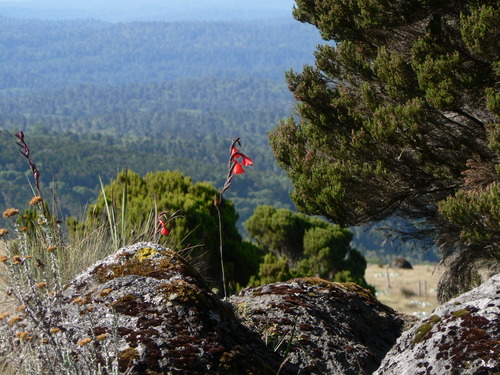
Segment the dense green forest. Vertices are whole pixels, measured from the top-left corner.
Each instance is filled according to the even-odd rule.
[[[72,131],[79,133],[92,133],[99,132],[112,135],[118,132],[122,135],[141,137],[145,135],[163,137],[165,131],[178,137],[217,134],[223,137],[230,136],[238,131],[241,136],[252,135],[259,138],[259,145],[266,141],[266,131],[276,119],[284,116],[291,100],[284,84],[278,80],[246,78],[218,79],[212,78],[203,79],[185,79],[159,83],[150,83],[120,86],[100,87],[89,85],[52,90],[48,96],[46,91],[20,96],[12,96],[0,99],[0,111],[4,129],[22,127],[26,129],[36,126],[59,132]]]
[[[227,195],[235,200],[242,221],[251,215],[257,205],[271,202],[280,207],[292,208],[288,195],[290,184],[276,164],[267,142],[267,132],[289,111],[292,101],[283,79],[285,70],[312,58],[311,51],[319,38],[315,30],[302,28],[290,21],[271,23],[221,23],[172,23],[152,22],[115,24],[95,21],[24,21],[0,18],[1,64],[0,95],[0,202],[2,206],[23,205],[31,194],[25,176],[29,167],[16,151],[14,134],[19,128],[24,130],[45,187],[53,183],[63,215],[80,215],[87,204],[95,200],[99,190],[99,176],[107,183],[122,169],[129,168],[143,175],[150,171],[178,169],[196,181],[207,181],[218,187],[225,179],[229,144],[234,136],[241,136],[256,162],[252,172],[244,175]]]
[[[240,137],[248,154],[254,161],[254,166],[233,184],[225,197],[232,200],[240,217],[238,228],[245,234],[243,222],[250,217],[257,206],[267,204],[279,208],[294,209],[289,197],[291,183],[278,166],[268,144],[267,133],[291,112],[293,101],[284,79],[284,72],[312,61],[314,47],[321,42],[317,31],[293,21],[167,23],[159,22],[109,23],[94,21],[28,21],[0,18],[0,187],[0,207],[25,207],[31,195],[29,184],[29,166],[17,151],[14,134],[19,128],[24,131],[47,194],[52,186],[62,215],[82,216],[86,206],[96,200],[99,192],[99,176],[107,184],[121,170],[128,168],[140,174],[164,170],[179,170],[196,181],[207,181],[219,189],[226,178],[229,144],[234,137]],[[382,240],[357,229],[354,246],[360,245],[363,251],[378,251]]]
[[[312,60],[312,51],[316,43],[320,42],[318,33],[313,28],[290,21],[262,22],[191,22],[175,23],[153,22],[109,23],[94,21],[22,21],[0,17],[0,62],[2,66],[0,80],[0,91],[14,93],[20,90],[23,94],[27,90],[50,89],[85,84],[95,84],[101,86],[113,86],[130,83],[162,82],[179,78],[202,78],[209,77],[230,78],[246,76],[257,78],[270,78],[282,80],[283,72]]]

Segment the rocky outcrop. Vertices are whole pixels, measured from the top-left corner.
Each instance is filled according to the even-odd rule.
[[[396,257],[391,263],[391,267],[395,268],[404,269],[413,269],[413,268],[410,262],[404,258],[402,257]]]
[[[177,253],[153,243],[140,243],[125,248],[90,267],[60,292],[42,282],[33,285],[31,304],[20,306],[15,314],[0,314],[0,355],[10,354],[11,359],[23,352],[22,364],[28,373],[73,374],[169,374],[302,375],[317,374],[342,375],[375,374],[379,375],[452,374],[493,374],[499,371],[500,274],[480,287],[437,308],[432,316],[422,321],[399,314],[381,303],[368,291],[352,283],[335,283],[316,278],[297,279],[244,290],[225,302],[209,290],[196,271]],[[31,260],[14,258],[8,266],[19,267]]]
[[[500,274],[493,277],[479,287],[456,298],[436,308],[430,317],[418,323],[399,338],[396,344],[387,355],[380,367],[375,374],[380,375],[455,375],[470,374],[483,375],[500,373]]]
[[[276,374],[281,364],[281,358],[266,347],[256,334],[240,324],[233,314],[232,308],[224,303],[206,287],[194,269],[179,254],[150,243],[141,243],[121,250],[91,268],[77,278],[64,293],[68,300],[77,301],[78,311],[68,315],[63,324],[68,325],[72,317],[81,334],[81,339],[96,337],[103,334],[117,342],[120,371],[130,374],[267,374]],[[91,315],[90,324],[82,326],[81,312]],[[284,374],[297,372],[289,365],[281,370]]]
[[[231,301],[236,307],[242,322],[251,330],[259,333],[262,339],[279,351],[292,363],[300,367],[299,374],[359,375],[372,373],[395,342],[408,322],[390,308],[380,303],[366,290],[353,283],[335,283],[316,278],[304,278],[259,287],[245,289],[239,295],[231,297]]]
[[[152,243],[139,243],[125,248],[97,263],[78,276],[62,293],[47,293],[45,298],[32,306],[23,306],[15,316],[0,316],[1,334],[0,352],[8,350],[11,354],[26,345],[34,349],[22,362],[28,373],[73,374],[156,374],[194,375],[233,374],[275,375],[281,367],[280,374],[297,374],[297,369],[290,363],[283,364],[280,355],[267,348],[258,335],[239,322],[230,304],[223,302],[207,288],[195,270],[177,253]]]

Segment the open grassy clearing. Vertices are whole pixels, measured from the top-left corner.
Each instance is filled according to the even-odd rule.
[[[439,304],[437,300],[437,286],[439,271],[435,265],[413,265],[413,269],[401,269],[373,264],[369,264],[365,272],[365,278],[367,282],[375,287],[377,298],[383,303],[400,312],[422,316],[428,316]]]

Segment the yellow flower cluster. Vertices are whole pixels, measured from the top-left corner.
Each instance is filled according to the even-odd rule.
[[[9,325],[13,325],[20,321],[21,320],[22,320],[21,316],[15,316],[11,318],[8,322]]]
[[[16,215],[19,214],[19,210],[18,209],[10,208],[3,212],[3,218],[8,218]]]
[[[29,203],[30,206],[36,205],[41,202],[42,202],[42,200],[41,196],[36,196],[32,198]]]
[[[32,339],[32,336],[30,336],[30,332],[28,331],[25,331],[21,332],[17,332],[15,335],[15,337],[19,338],[22,341],[26,341]]]
[[[10,315],[9,313],[1,313],[0,316],[0,321],[2,321]]]
[[[85,304],[85,300],[83,298],[79,297],[75,298],[73,301],[72,299],[72,303],[81,305]]]
[[[92,341],[92,339],[90,338],[84,338],[86,339],[79,340],[77,343],[77,345],[82,346],[86,345]]]

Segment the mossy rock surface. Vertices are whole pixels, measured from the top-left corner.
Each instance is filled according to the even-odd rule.
[[[406,375],[421,374],[444,375],[459,375],[466,374],[473,375],[500,374],[500,275],[496,275],[479,287],[456,298],[436,308],[432,316],[423,320],[402,335],[388,354],[375,375]]]
[[[98,353],[116,346],[120,372],[131,374],[184,374],[188,375],[233,374],[276,374],[282,362],[282,358],[267,348],[257,335],[241,324],[236,318],[230,305],[222,301],[210,291],[189,263],[177,253],[153,243],[139,243],[122,249],[116,253],[95,264],[76,278],[63,293],[67,306],[64,316],[58,324],[65,329],[72,329],[76,341],[87,337],[92,338],[105,335],[106,339],[100,341],[92,339],[87,348],[93,345]],[[297,373],[288,365],[282,370],[283,374]]]
[[[231,297],[231,301],[237,308],[238,315],[244,324],[254,331],[259,332],[262,338],[271,347],[288,356],[290,362],[298,366],[301,374],[331,374],[346,375],[371,374],[379,366],[380,362],[402,332],[409,318],[405,317],[379,302],[370,292],[353,283],[336,283],[317,278],[301,278],[254,288],[247,288],[238,295]]]

